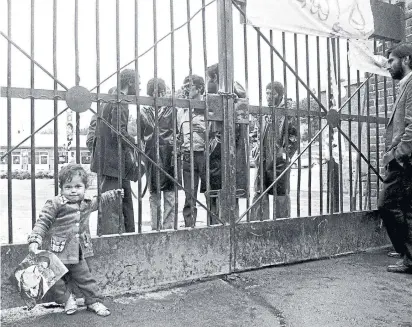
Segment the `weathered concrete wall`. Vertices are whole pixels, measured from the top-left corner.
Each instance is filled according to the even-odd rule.
[[[126,235],[101,237],[93,240],[95,255],[90,261],[90,265],[104,295],[114,295],[141,290],[145,288],[160,286],[166,284],[208,276],[229,273],[229,229],[225,227],[212,227],[168,232]],[[17,245],[7,245],[1,247],[1,308],[15,307],[24,305],[9,279],[14,270],[27,254],[28,249],[26,243]]]
[[[104,237],[93,239],[96,255],[90,261],[91,267],[105,295],[116,295],[160,286],[166,284],[187,281],[198,278],[229,273],[230,246],[229,226],[212,227],[166,232]],[[380,227],[380,222],[375,213],[350,213],[337,215],[318,217],[311,217],[239,224],[236,228],[236,269],[241,270],[277,264],[327,257],[332,255],[358,251],[389,244],[384,229]],[[1,308],[24,306],[9,279],[15,268],[27,254],[27,244],[17,244],[1,246]]]
[[[339,254],[361,251],[390,244],[385,231],[381,224],[376,212],[356,212],[328,216],[308,217],[259,222],[239,225],[236,230],[236,270],[240,271],[253,268],[328,257]]]

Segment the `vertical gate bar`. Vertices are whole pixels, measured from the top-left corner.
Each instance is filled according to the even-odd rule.
[[[36,149],[35,148],[35,133],[34,135],[35,127],[35,102],[34,97],[30,97],[31,119],[31,135],[32,133],[31,142],[31,202],[32,224],[33,228],[36,221],[36,192],[35,169],[36,165],[35,160]],[[35,30],[34,26],[35,22],[34,17],[35,4],[35,0],[31,0],[31,58],[34,58],[34,41]],[[30,74],[31,75],[30,82],[30,87],[32,91],[34,88],[34,63],[35,62],[31,61],[31,65]],[[40,159],[40,152],[39,154],[39,161]]]
[[[120,126],[121,115],[120,110],[120,93],[121,89],[120,72],[120,25],[119,27],[120,15],[119,0],[116,0],[116,59],[117,69],[116,73],[117,81],[117,103],[116,101],[117,109],[117,125],[116,129],[119,134],[117,135],[118,151],[118,165],[119,169],[118,176],[118,189],[122,189],[122,177],[123,179],[122,170],[122,157],[123,153],[122,148],[122,140],[120,135],[121,131]],[[122,234],[123,229],[122,228],[124,224],[122,219],[124,219],[122,209],[122,199],[123,198],[119,197],[118,202],[118,212],[119,218],[118,233]]]
[[[246,22],[243,23],[244,51],[245,74],[245,88],[247,96],[248,99],[249,97],[249,89],[248,66],[248,57],[247,26]],[[249,170],[249,171],[246,175],[247,180],[246,184],[248,189],[247,190],[246,204],[246,208],[250,208],[250,186],[251,188],[250,181],[251,183],[250,176],[250,139],[251,138],[247,137],[247,166]],[[246,221],[249,222],[250,220],[250,211],[247,212]],[[250,135],[250,122],[248,125],[248,135]],[[250,120],[250,114],[249,116],[249,122]]]
[[[352,168],[353,170],[352,163],[352,147],[353,146],[349,145],[349,192],[350,206],[350,210],[351,212],[355,210],[354,206],[353,205],[353,183]],[[352,139],[352,101],[351,99],[348,103],[348,112],[349,116],[348,127],[348,133],[349,139]],[[349,60],[347,59],[347,98],[351,98],[351,76]],[[347,51],[346,53],[348,54],[350,49],[349,40],[346,41],[347,45]]]
[[[358,171],[359,195],[359,210],[362,210],[362,194],[363,190],[362,189],[362,166],[359,154],[357,156]],[[360,92],[358,92],[358,149],[360,150],[362,149],[361,144],[361,140],[362,126],[360,120],[360,116],[362,115],[361,110],[361,101]],[[357,70],[357,88],[361,87],[360,86],[360,72],[361,71]],[[365,91],[364,92],[364,101],[366,96]],[[365,101],[362,102],[365,103]]]
[[[190,100],[189,103],[189,114],[190,144],[190,187],[191,195],[194,196],[198,189],[194,190],[194,183],[195,185],[194,176],[194,160],[193,137],[193,120],[192,105]],[[191,35],[190,12],[190,0],[187,0],[186,3],[187,15],[187,19],[188,23],[187,25],[189,58],[189,75],[192,75],[192,42]],[[195,203],[191,207],[191,218],[192,224],[191,228],[195,226],[195,217],[197,218],[194,207]],[[189,87],[191,88],[193,84],[191,78],[189,81]],[[205,144],[206,147],[206,141]]]
[[[264,118],[262,114],[262,78],[261,55],[261,48],[260,37],[257,33],[257,39],[258,61],[258,70],[259,104],[259,141],[260,139],[259,146],[259,174],[260,192],[265,191],[263,178],[264,173],[263,164],[263,124],[263,120]],[[264,211],[264,201],[263,198],[259,204],[259,213],[260,221],[262,221],[264,217],[263,213]]]
[[[384,112],[385,120],[389,119],[388,118],[387,107],[388,109],[387,96],[388,96],[387,89],[387,78],[388,77],[384,76],[383,81],[384,99],[384,108],[385,106]],[[386,55],[386,42],[384,41],[382,41],[382,52],[385,57]]]
[[[379,173],[379,124],[378,120],[379,116],[379,99],[378,80],[378,76],[376,73],[374,77],[375,81],[375,113],[376,117],[375,130],[376,147],[375,151],[376,161],[376,168]],[[379,199],[379,189],[380,185],[378,176],[376,176],[376,196],[377,202]],[[377,50],[376,38],[374,38],[374,54],[376,54]]]
[[[367,115],[366,121],[367,139],[367,158],[369,164],[371,160],[370,143],[370,123],[369,119],[370,115],[370,89],[369,84],[370,86],[369,79],[366,84],[366,97],[367,101],[366,105]],[[367,188],[368,192],[367,195],[367,199],[368,209],[371,210],[371,171],[369,166],[368,164],[367,173]],[[366,73],[365,77],[366,79],[369,75],[370,74]],[[366,208],[366,202],[365,204],[365,210]]]
[[[75,0],[75,22],[74,26],[75,30],[75,86],[79,86],[80,81],[79,70],[79,58],[78,37],[78,0]],[[76,118],[76,163],[80,164],[80,115],[77,111],[75,116]]]
[[[236,165],[235,142],[235,127],[234,102],[232,97],[223,97],[224,136],[224,140],[223,144],[225,149],[224,153],[223,172],[223,189],[224,199],[223,212],[222,216],[227,218],[230,223],[230,245],[229,272],[235,271],[236,267],[235,227],[236,223],[235,210],[236,212]],[[229,0],[218,0],[218,36],[219,70],[219,89],[227,93],[233,93],[233,31],[232,2]]]
[[[7,56],[8,60],[7,67],[7,85],[8,89],[7,93],[7,151],[10,151],[12,146],[11,129],[12,124],[11,105],[11,96],[10,92],[11,84],[11,44],[12,43],[8,42]],[[9,244],[13,243],[13,231],[12,208],[12,153],[10,153],[7,158],[7,166],[8,188],[8,240]],[[8,0],[8,13],[7,17],[8,21],[8,36],[11,40],[11,0]]]
[[[319,137],[319,176],[320,182],[319,186],[320,198],[320,215],[324,214],[323,213],[323,170],[322,172],[323,166],[323,161],[322,156],[323,158],[322,149],[323,144],[322,139],[322,134],[320,134]],[[320,61],[320,41],[319,36],[316,36],[316,47],[317,69],[317,96],[320,97],[321,95],[321,84]],[[319,117],[319,126],[321,129],[322,125],[322,118],[320,114],[322,113],[322,109],[318,105]]]
[[[343,167],[344,161],[343,163],[342,146],[342,137],[341,133],[338,133],[338,141],[339,163],[339,206],[340,212],[343,212]],[[338,108],[342,107],[341,106],[341,67],[340,44],[340,40],[338,37],[336,41],[337,53],[337,72],[338,94]],[[341,111],[339,111],[339,117],[341,117]],[[339,123],[339,127],[341,127],[341,123]],[[336,74],[336,69],[335,72]]]
[[[57,80],[56,82],[57,76],[57,0],[53,0],[53,75],[55,79],[54,82],[54,95],[57,96]],[[55,118],[54,121],[54,190],[56,196],[59,192],[58,177],[58,166],[59,162],[58,143],[58,118]],[[55,97],[53,101],[54,109],[53,113],[56,117],[58,113],[58,101]]]
[[[175,105],[176,88],[175,83],[175,52],[174,25],[174,13],[173,0],[170,0],[170,18],[171,40],[171,72],[172,92],[173,122],[173,148],[174,154],[173,158],[174,162],[174,177],[177,181],[178,179],[179,170],[177,153],[178,154],[179,150],[177,146],[177,139],[178,131],[177,122],[177,113]],[[175,205],[174,209],[175,213],[174,218],[174,229],[177,230],[178,228],[178,188],[176,184],[174,184],[174,201]]]
[[[153,0],[153,37],[154,49],[153,53],[154,67],[154,76],[155,80],[154,87],[154,98],[155,120],[155,135],[156,144],[155,142],[156,160],[156,164],[160,166],[160,158],[159,135],[159,109],[157,103],[158,94],[157,69],[157,13],[157,0]],[[156,208],[156,216],[157,218],[156,229],[158,232],[161,228],[161,213],[162,203],[160,187],[160,171],[156,166],[155,170],[156,186],[156,197],[159,202]]]
[[[394,80],[392,80],[392,84],[393,98],[393,103],[395,103],[396,99],[396,86]],[[390,45],[391,49],[394,45],[394,42],[392,41],[391,42],[391,47]]]
[[[283,67],[284,87],[284,97],[283,95],[285,109],[288,109],[287,98],[288,98],[287,83],[287,69],[286,62],[287,61],[283,62]],[[282,32],[282,52],[283,58],[286,58],[286,36],[285,32]],[[286,127],[282,127],[286,130],[288,130],[288,116],[285,112],[284,119],[284,126]],[[288,148],[288,138],[286,138],[285,147],[286,148]],[[289,158],[287,152],[286,155],[287,161]],[[276,161],[276,157],[274,159],[275,163]],[[291,211],[290,214],[291,216]]]
[[[99,101],[100,95],[100,0],[96,0],[95,12],[96,24],[96,79],[97,89],[96,87],[97,99],[98,99],[96,103],[97,107],[96,128],[95,133],[96,143],[93,143],[95,147],[94,158],[91,159],[96,161],[97,171],[96,175],[97,179],[97,195],[98,203],[97,230],[97,235],[101,236],[100,228],[102,225],[102,213],[100,199],[101,201],[101,189],[100,185],[101,181],[101,162],[102,162],[100,154],[101,140],[100,141],[101,114],[102,108],[100,100]]]
[[[300,115],[299,108],[300,110],[299,99],[300,101],[299,94],[299,80],[295,77],[296,99],[296,103],[297,117],[296,115],[297,132],[298,154],[301,150],[300,145]],[[301,176],[301,156],[298,159],[298,169],[297,192],[297,217],[300,217],[300,208]],[[299,74],[298,57],[298,52],[297,35],[298,34],[294,33],[294,41],[295,63],[295,70],[297,75]],[[288,115],[285,118],[285,124],[288,119]],[[287,136],[288,134],[288,130],[286,130]],[[287,137],[287,141],[288,139],[290,137]],[[287,104],[287,98],[286,101]]]
[[[329,145],[328,149],[329,155],[327,179],[327,212],[331,214],[334,212],[334,189],[332,184],[334,181],[332,175],[334,171],[335,166],[332,166],[332,161],[331,161],[333,157],[332,146],[333,129],[329,124],[328,128],[329,130],[328,137],[329,141]],[[326,37],[327,49],[327,79],[328,83],[327,88],[327,96],[326,98],[328,111],[331,107],[331,82],[332,84],[331,75],[330,43],[330,39]]]
[[[138,0],[135,0],[135,17],[134,21],[135,25],[135,80],[136,106],[136,112],[137,146],[141,149],[142,142],[141,137],[141,122],[140,99],[140,85],[139,64],[139,60],[138,45],[139,41],[138,30],[138,12],[139,14]],[[138,190],[138,234],[142,233],[142,174],[141,170],[142,162],[142,156],[139,150],[137,155],[138,161],[138,178],[137,182]],[[146,170],[146,178],[147,184],[149,181],[147,177],[148,173]]]
[[[205,84],[206,82],[205,89],[205,114],[204,112],[206,130],[205,128],[205,136],[206,144],[208,144],[209,136],[209,110],[207,98],[207,93],[208,91],[206,86],[207,84],[207,55],[206,44],[207,46],[206,37],[206,27],[205,4],[205,0],[202,0],[202,23],[203,45],[204,71],[205,71]],[[210,159],[209,146],[205,146],[206,166],[206,194],[209,194],[210,190]],[[207,226],[210,226],[210,214],[206,211],[207,221]],[[206,204],[208,209],[210,209],[210,197]],[[217,208],[219,208],[221,204],[217,203]]]
[[[274,105],[272,100],[271,110],[272,128],[272,135],[278,135],[277,126],[277,110]],[[273,207],[272,216],[273,220],[276,220],[276,215],[277,207],[276,203],[277,193],[276,189],[277,189],[276,183],[273,187]],[[271,74],[271,85],[273,84],[274,80],[274,57],[272,49],[270,49]],[[276,168],[276,160],[273,160],[273,180],[277,179]],[[276,142],[273,142],[273,158],[277,158],[277,147]],[[270,44],[273,45],[273,32],[274,31],[270,30]],[[271,87],[271,93],[274,89]],[[261,156],[262,162],[263,160],[263,156]]]
[[[311,187],[312,179],[312,145],[308,149],[309,164],[308,177],[308,216],[312,216],[312,209],[311,211],[312,201]],[[310,87],[310,71],[309,66],[310,62],[309,49],[309,36],[305,34],[306,56],[306,74],[307,78],[306,83],[309,89]],[[307,98],[308,114],[307,118],[308,126],[308,140],[312,140],[312,134],[311,130],[312,126],[310,113],[311,109],[310,94],[307,90]],[[321,170],[321,165],[319,165],[319,166]]]

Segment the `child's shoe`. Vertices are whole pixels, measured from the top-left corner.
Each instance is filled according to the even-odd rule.
[[[96,302],[87,306],[87,310],[91,311],[97,314],[97,315],[105,317],[111,314],[108,308],[101,303],[100,302]]]
[[[67,315],[71,315],[75,313],[77,311],[78,307],[76,303],[76,300],[73,295],[74,294],[70,294],[70,295],[67,301],[66,301],[64,310]]]

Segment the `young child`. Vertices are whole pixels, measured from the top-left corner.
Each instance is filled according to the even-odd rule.
[[[86,258],[93,256],[93,251],[89,226],[89,217],[91,212],[98,209],[97,197],[90,197],[84,194],[88,187],[88,174],[80,164],[70,164],[61,169],[59,176],[60,195],[48,200],[40,213],[39,217],[28,239],[29,247],[29,252],[36,253],[40,247],[55,253],[67,267],[69,276],[67,284],[61,279],[49,290],[57,303],[65,304],[65,312],[70,315],[76,313],[77,307],[75,298],[71,291],[71,283],[75,283],[84,295],[87,309],[101,316],[107,316],[111,313],[101,302],[97,284],[89,268]],[[101,195],[101,203],[103,208],[114,203],[121,195],[123,198],[123,190],[118,189],[106,192]]]

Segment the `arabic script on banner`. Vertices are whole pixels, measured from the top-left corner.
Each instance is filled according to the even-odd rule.
[[[247,2],[247,13],[248,23],[258,27],[276,29],[289,32],[316,35],[316,36],[352,38],[357,39],[366,39],[373,33],[374,27],[373,17],[370,2],[366,0],[255,0]]]

